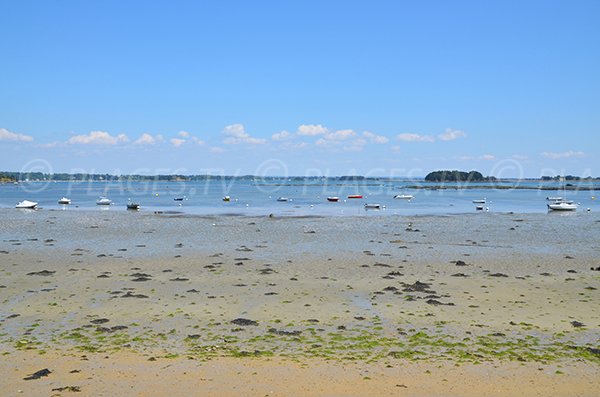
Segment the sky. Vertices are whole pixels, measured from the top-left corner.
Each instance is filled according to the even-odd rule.
[[[534,177],[563,174],[600,177],[600,1],[554,1],[381,1],[326,0],[280,1],[0,1],[0,171],[131,173],[147,174],[312,175],[423,176],[436,169],[474,170],[499,177]]]

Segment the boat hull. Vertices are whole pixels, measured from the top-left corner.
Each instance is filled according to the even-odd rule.
[[[554,211],[576,211],[578,207],[578,205],[577,204],[563,203],[556,203],[554,204],[547,204],[548,209]]]
[[[107,198],[101,198],[96,201],[97,206],[98,205],[104,206],[111,205],[113,201]]]
[[[36,208],[38,204],[37,202],[33,202],[26,200],[23,201],[18,203],[15,207],[15,208],[22,209],[34,209]]]

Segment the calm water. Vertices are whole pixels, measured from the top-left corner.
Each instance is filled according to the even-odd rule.
[[[333,216],[451,214],[476,212],[473,200],[486,199],[490,212],[540,213],[546,212],[546,196],[563,196],[563,191],[539,190],[503,190],[490,188],[480,189],[454,189],[450,183],[445,190],[406,189],[407,185],[428,185],[424,182],[388,181],[345,182],[336,180],[314,182],[281,180],[263,183],[246,180],[228,180],[230,181],[176,182],[39,182],[12,184],[0,184],[0,208],[13,208],[17,202],[26,199],[37,202],[42,209],[63,209],[71,211],[92,209],[124,212],[129,198],[141,204],[143,211],[180,211],[192,214],[212,214],[264,215],[271,213],[282,215],[328,215]],[[588,207],[593,211],[599,210],[600,198],[595,201],[596,191],[567,191],[566,198],[581,203],[579,211],[585,211]],[[105,196],[114,201],[110,207],[95,205],[98,196]],[[364,203],[377,203],[385,206],[384,211],[364,210]],[[56,201],[64,196],[73,200],[70,206],[61,206]],[[411,194],[415,198],[409,201],[392,198],[397,194]],[[539,187],[540,182],[521,182],[520,186]],[[341,200],[335,204],[326,200],[327,196],[338,196]],[[364,199],[346,199],[348,194],[362,194]],[[290,202],[278,202],[277,197],[288,197]],[[222,202],[224,195],[231,195],[231,202]],[[550,182],[543,186],[558,186]],[[185,197],[184,201],[174,201],[180,197]]]

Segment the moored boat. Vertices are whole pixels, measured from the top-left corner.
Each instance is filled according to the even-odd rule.
[[[565,180],[564,176],[561,180],[563,184],[563,197],[547,197],[547,200],[556,199],[552,202],[547,204],[548,210],[557,211],[576,211],[579,205],[570,200],[565,200],[566,194],[566,186],[569,186],[569,184],[565,184]]]
[[[127,205],[127,209],[130,210],[139,210],[140,208],[140,204],[135,202],[128,202]]]
[[[58,200],[58,204],[64,205],[68,205],[71,204],[71,199],[64,197],[62,197],[62,198]]]
[[[226,202],[230,202],[231,200],[230,196],[224,196],[222,199],[222,201]]]
[[[573,211],[577,210],[578,206],[579,205],[575,203],[572,201],[560,200],[552,203],[547,204],[547,206],[549,210],[558,211]]]
[[[339,201],[339,197],[333,196],[329,197],[327,197],[327,201],[332,202],[337,202]]]
[[[97,205],[111,205],[113,201],[103,196],[100,196],[96,202]]]
[[[290,199],[286,197],[281,197],[277,198],[277,201],[280,202],[285,202],[290,201]]]
[[[400,195],[396,195],[392,198],[396,199],[400,199],[411,200],[415,197],[413,195],[407,194],[402,194]]]
[[[545,198],[547,199],[545,200],[550,201],[562,201],[564,198],[560,196],[549,196]]]
[[[382,205],[377,203],[365,203],[364,205],[365,209],[377,209],[377,210],[385,208],[386,207]]]
[[[475,204],[484,204],[486,203],[486,199],[484,198],[485,199],[481,199],[473,200],[472,202]]]
[[[35,209],[39,203],[31,201],[27,200],[23,200],[17,204],[15,208],[24,209]]]
[[[363,195],[357,194],[353,194],[355,195],[348,195],[347,198],[350,199],[359,199],[363,198]]]

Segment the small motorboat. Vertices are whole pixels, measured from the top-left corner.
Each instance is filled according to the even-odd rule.
[[[64,205],[68,205],[71,204],[71,199],[64,197],[62,197],[62,198],[58,200],[58,204]]]
[[[407,194],[402,194],[400,195],[396,195],[392,198],[396,199],[400,199],[411,200],[415,197],[413,195]]]
[[[484,204],[486,203],[486,199],[485,198],[483,199],[473,200],[472,202],[475,204]]]
[[[15,208],[22,209],[34,209],[37,207],[38,203],[27,200],[23,200],[17,204]]]
[[[476,205],[475,209],[478,211],[483,211],[484,209],[484,205]]]
[[[230,196],[224,196],[222,199],[222,201],[226,202],[230,202],[231,200]]]
[[[386,207],[382,205],[377,203],[365,203],[364,205],[365,209],[374,209],[379,210],[384,208]]]
[[[549,201],[560,201],[564,200],[564,198],[560,196],[550,196],[546,197],[546,200]]]
[[[280,202],[286,202],[290,201],[290,199],[286,197],[281,197],[277,198],[277,201]]]
[[[561,200],[559,201],[555,201],[557,202],[547,204],[547,206],[549,210],[558,211],[573,211],[577,210],[578,206],[578,204],[577,204],[572,201]]]
[[[329,196],[331,197],[327,197],[327,201],[332,202],[337,202],[339,201],[339,197],[333,196]]]
[[[100,196],[98,200],[96,202],[97,205],[111,205],[113,201],[103,196]]]
[[[135,202],[128,202],[127,205],[127,209],[130,210],[139,210],[140,208],[140,204]]]
[[[185,197],[177,197],[173,199],[175,200],[173,201],[184,201]]]
[[[350,199],[362,199],[363,197],[363,195],[356,194],[354,195],[348,195],[347,198]]]

